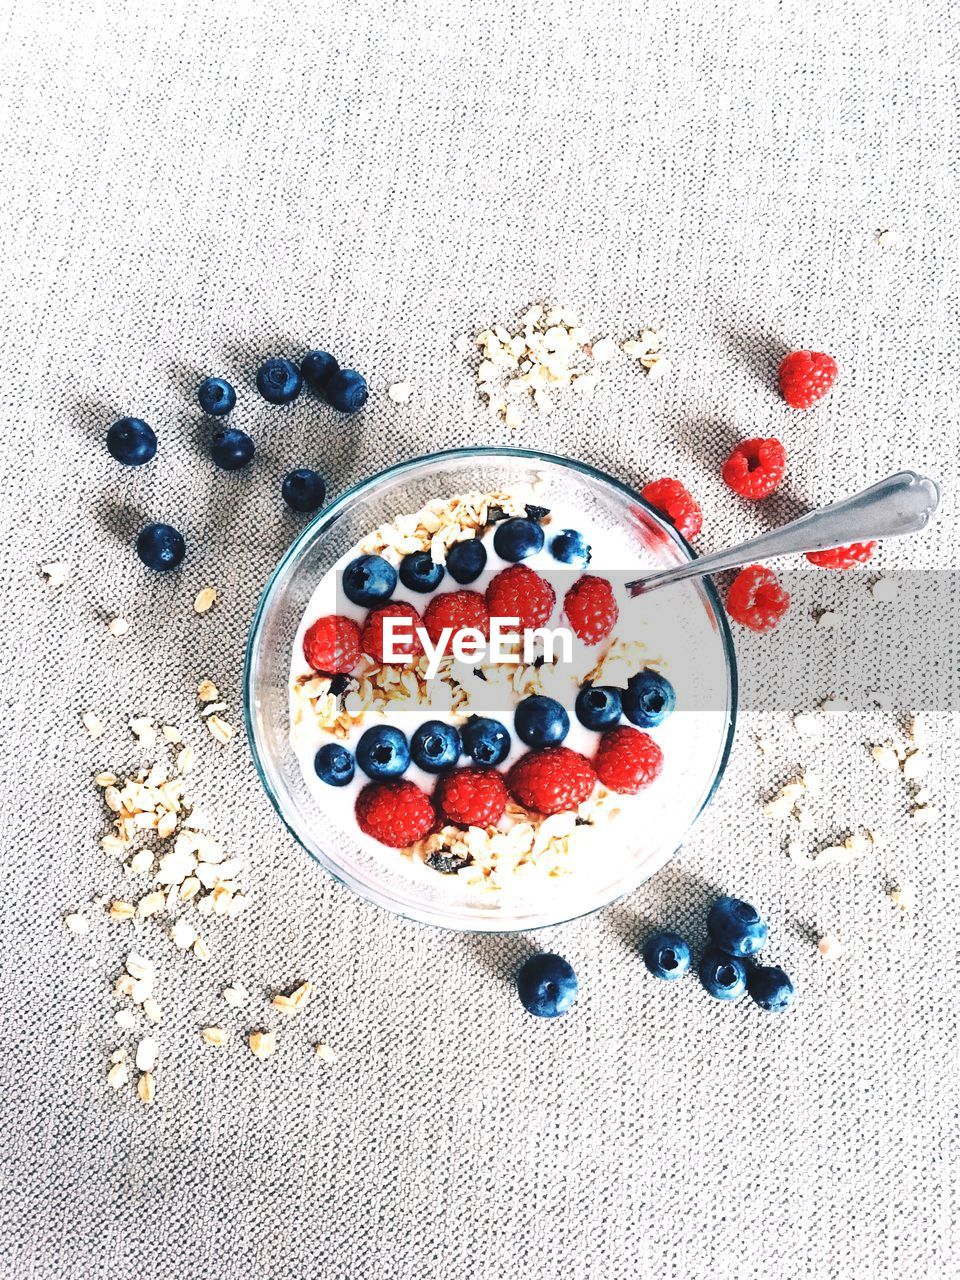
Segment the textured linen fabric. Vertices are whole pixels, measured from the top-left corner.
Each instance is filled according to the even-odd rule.
[[[192,692],[202,675],[215,679],[238,723],[244,635],[266,576],[300,525],[279,503],[279,478],[291,465],[317,465],[335,494],[384,465],[434,448],[508,440],[482,408],[455,338],[547,298],[575,308],[594,333],[627,338],[649,323],[669,331],[675,370],[657,383],[624,359],[605,369],[597,394],[527,418],[511,442],[578,456],[635,485],[665,473],[687,481],[705,506],[704,549],[718,547],[907,464],[945,482],[944,515],[930,534],[881,548],[880,568],[957,568],[957,6],[947,3],[689,0],[468,3],[6,0],[0,43],[2,469],[4,630],[0,730],[4,760],[0,976],[0,1275],[34,1280],[286,1277],[855,1277],[939,1278],[958,1273],[956,715],[937,713],[930,787],[942,821],[926,831],[908,821],[904,785],[875,768],[863,745],[892,731],[882,711],[834,718],[822,743],[801,741],[782,707],[761,708],[790,636],[835,695],[837,638],[814,629],[809,605],[867,615],[866,576],[812,575],[780,638],[737,635],[747,706],[719,795],[671,866],[615,908],[537,937],[457,937],[390,917],[330,881],[287,837],[259,786],[242,734],[225,750],[203,733]],[[104,1086],[108,1053],[134,1038],[113,1026],[110,988],[132,940],[89,902],[124,885],[96,842],[105,828],[93,772],[140,761],[126,720],[143,712],[180,724],[199,752],[194,788],[231,850],[250,859],[251,909],[237,924],[211,925],[205,966],[145,930],[136,945],[158,961],[158,1098],[150,1110]],[[751,897],[771,920],[770,956],[795,975],[800,1004],[783,1020],[710,1002],[693,978],[670,989],[645,976],[636,944],[652,926],[678,926],[700,947],[707,904],[718,890]],[[803,763],[825,775],[809,843],[875,823],[886,835],[875,856],[812,873],[795,866],[757,802]],[[345,421],[308,396],[288,411],[264,405],[252,387],[258,361],[320,344],[369,374],[373,393],[362,416]],[[231,378],[259,456],[250,474],[226,475],[209,465],[194,387],[209,372]],[[519,959],[539,946],[563,951],[583,981],[576,1012],[552,1025],[522,1015],[511,980]],[[776,433],[789,449],[789,482],[761,510],[723,488],[718,465],[736,437]],[[812,414],[790,414],[773,391],[778,357],[790,345],[814,345],[839,357],[843,380]],[[272,991],[310,975],[319,992],[264,1064],[241,1043]],[[145,470],[120,470],[103,450],[104,428],[122,412],[146,417],[161,437],[158,458]],[[132,555],[132,536],[148,517],[183,527],[190,555],[177,575],[148,575]],[[917,911],[898,914],[884,890],[904,877],[917,887]],[[249,1009],[229,1011],[218,992],[234,976],[252,989]],[[815,953],[825,929],[847,942],[849,956],[828,966]],[[72,568],[69,586],[49,589],[36,566],[60,558]],[[84,939],[65,933],[61,915],[78,905],[95,923]],[[198,1028],[216,1021],[232,1029],[227,1049],[204,1048]],[[193,615],[193,594],[210,583],[221,591],[213,613]],[[385,387],[403,378],[416,388],[408,406],[389,402]],[[96,742],[79,725],[89,708],[108,726]],[[329,1069],[311,1057],[322,1038],[339,1054]],[[120,641],[104,625],[118,612],[132,623]]]

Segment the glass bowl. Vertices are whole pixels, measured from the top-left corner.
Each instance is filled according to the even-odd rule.
[[[398,464],[354,487],[315,517],[288,549],[266,586],[251,626],[246,657],[244,692],[246,728],[256,767],[269,797],[289,831],[326,871],[367,900],[416,921],[464,931],[507,932],[555,925],[602,908],[629,893],[668,861],[716,790],[728,759],[736,716],[737,678],[734,648],[723,608],[709,579],[666,588],[647,598],[665,616],[673,616],[670,601],[683,600],[688,647],[698,677],[708,674],[702,705],[684,708],[682,699],[671,719],[682,727],[681,715],[697,715],[696,730],[683,741],[696,744],[697,765],[673,790],[660,818],[640,831],[632,824],[610,836],[617,842],[615,857],[605,856],[603,872],[545,900],[520,900],[495,893],[472,899],[456,891],[457,876],[413,873],[410,860],[391,848],[366,849],[361,836],[337,829],[307,786],[289,736],[289,680],[293,641],[312,593],[328,568],[374,529],[437,498],[473,490],[494,491],[538,480],[545,505],[556,502],[577,511],[583,529],[612,528],[628,551],[621,569],[671,567],[696,555],[674,528],[628,487],[597,469],[573,460],[527,450],[478,448],[440,452]]]

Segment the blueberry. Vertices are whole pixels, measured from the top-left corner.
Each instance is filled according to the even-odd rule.
[[[197,391],[198,402],[205,413],[215,416],[222,416],[230,413],[236,404],[236,393],[232,385],[225,380],[217,377],[208,377],[201,382]]]
[[[761,951],[767,940],[768,930],[766,922],[754,906],[744,901],[722,895],[713,905],[708,916],[707,927],[711,938],[717,947],[728,954],[739,956],[751,956]]]
[[[568,529],[562,531],[551,539],[548,548],[555,559],[571,566],[581,568],[588,566],[592,556],[591,547],[577,530]]]
[[[528,519],[540,522],[550,515],[550,509],[540,506],[529,504],[525,504],[525,513]]]
[[[652,975],[663,980],[671,981],[682,977],[689,969],[691,957],[690,948],[686,941],[674,932],[666,930],[657,933],[648,939],[644,945],[642,954],[645,965]]]
[[[137,537],[136,548],[138,556],[146,566],[157,571],[165,571],[175,569],[183,560],[186,548],[185,541],[182,534],[171,525],[153,522],[144,526]]]
[[[211,458],[217,467],[230,471],[240,470],[251,462],[255,453],[254,441],[244,432],[233,427],[215,433],[210,443]]]
[[[782,968],[774,966],[757,966],[750,971],[747,981],[750,997],[766,1012],[780,1013],[787,1011],[795,1003],[796,993],[792,981]]]
[[[406,738],[401,731],[392,726],[382,725],[369,728],[363,733],[356,747],[356,763],[365,774],[374,779],[397,777],[405,772],[410,762],[410,754]]]
[[[514,724],[517,735],[526,744],[536,749],[560,744],[569,733],[570,723],[567,711],[557,700],[541,695],[531,695],[520,701],[515,710]]]
[[[358,411],[365,403],[368,397],[368,389],[366,381],[360,373],[352,369],[337,369],[323,383],[320,392],[324,400],[334,408],[343,413],[352,413]]]
[[[493,766],[502,762],[509,753],[511,742],[510,734],[502,723],[492,718],[472,716],[461,730],[463,752],[474,760],[477,764]]]
[[[296,365],[288,359],[276,357],[267,360],[259,368],[256,375],[256,383],[259,393],[270,403],[279,405],[290,403],[298,396],[302,388],[302,377]]]
[[[151,461],[157,450],[157,439],[153,430],[144,420],[126,417],[118,420],[108,430],[106,440],[108,450],[113,458],[124,465],[139,466]]]
[[[544,534],[540,525],[531,520],[522,518],[512,518],[498,524],[494,536],[494,549],[501,558],[510,562],[519,562],[539,552],[544,544]]]
[[[338,363],[333,356],[323,350],[310,350],[303,358],[300,363],[301,374],[313,391],[318,392],[323,388],[325,383],[339,368]]]
[[[428,720],[419,726],[411,738],[410,750],[413,761],[427,772],[436,773],[456,765],[461,753],[461,737],[457,729],[440,720]]]
[[[521,967],[517,976],[517,987],[520,1000],[527,1012],[539,1017],[551,1018],[563,1015],[572,1007],[577,997],[578,985],[576,974],[569,962],[562,957],[552,953],[540,953],[529,958]]]
[[[337,787],[345,786],[353,779],[355,771],[353,756],[347,748],[337,743],[329,743],[320,748],[316,753],[314,765],[317,776],[326,784]]]
[[[740,999],[747,991],[747,971],[743,961],[724,952],[715,947],[708,947],[704,952],[700,963],[699,972],[701,982],[710,995],[719,1000],[728,1001]]]
[[[461,584],[467,584],[476,580],[482,572],[486,564],[487,558],[486,548],[480,538],[474,538],[454,543],[447,552],[446,561],[446,568],[455,581]]]
[[[616,688],[586,684],[580,689],[575,702],[575,712],[579,722],[589,729],[599,731],[604,730],[618,723],[622,713],[621,693]]]
[[[297,468],[287,473],[282,482],[282,497],[291,509],[298,512],[314,512],[322,506],[326,495],[325,482],[318,472],[307,468]]]
[[[394,566],[380,555],[366,554],[353,559],[342,572],[343,593],[349,601],[365,608],[371,608],[384,603],[392,596],[397,584],[398,575]]]
[[[623,712],[632,723],[643,729],[655,728],[670,715],[676,705],[676,695],[672,684],[657,672],[648,667],[629,678],[627,690],[622,695]]]
[[[419,551],[406,555],[401,561],[399,571],[400,582],[411,591],[423,593],[433,592],[440,583],[445,573],[444,564],[435,564],[429,551]]]

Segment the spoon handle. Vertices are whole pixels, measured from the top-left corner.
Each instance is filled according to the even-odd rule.
[[[907,535],[924,529],[932,519],[940,500],[940,489],[936,482],[911,471],[902,471],[877,482],[853,496],[809,513],[789,523],[736,546],[630,582],[626,588],[635,596],[666,585],[738,567],[756,561],[797,553],[822,550],[852,543]]]

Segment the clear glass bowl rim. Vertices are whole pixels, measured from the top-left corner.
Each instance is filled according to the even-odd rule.
[[[543,462],[569,468],[618,490],[624,497],[641,506],[667,537],[677,545],[688,559],[698,559],[698,553],[667,519],[630,486],[591,464],[561,455],[515,447],[479,446],[431,452],[401,461],[352,486],[314,516],[291,543],[268,578],[251,621],[245,652],[243,683],[243,704],[246,735],[258,778],[285,828],[313,861],[318,862],[325,872],[363,899],[402,918],[459,933],[506,934],[556,927],[601,911],[630,895],[643,881],[613,898],[555,921],[537,924],[496,927],[496,921],[475,926],[445,923],[426,912],[422,915],[395,905],[389,896],[359,882],[306,847],[285,816],[282,801],[270,784],[260,756],[253,720],[253,656],[260,628],[270,604],[273,590],[288,565],[298,557],[302,545],[315,537],[319,529],[334,520],[345,507],[386,480],[394,480],[409,471],[438,462],[503,457],[532,463]],[[727,616],[712,578],[705,577],[700,580],[716,619],[724,652],[730,699],[726,734],[713,782],[684,834],[684,839],[712,800],[725,773],[732,748],[738,713],[738,674],[735,647]],[[667,862],[678,853],[679,844]]]

